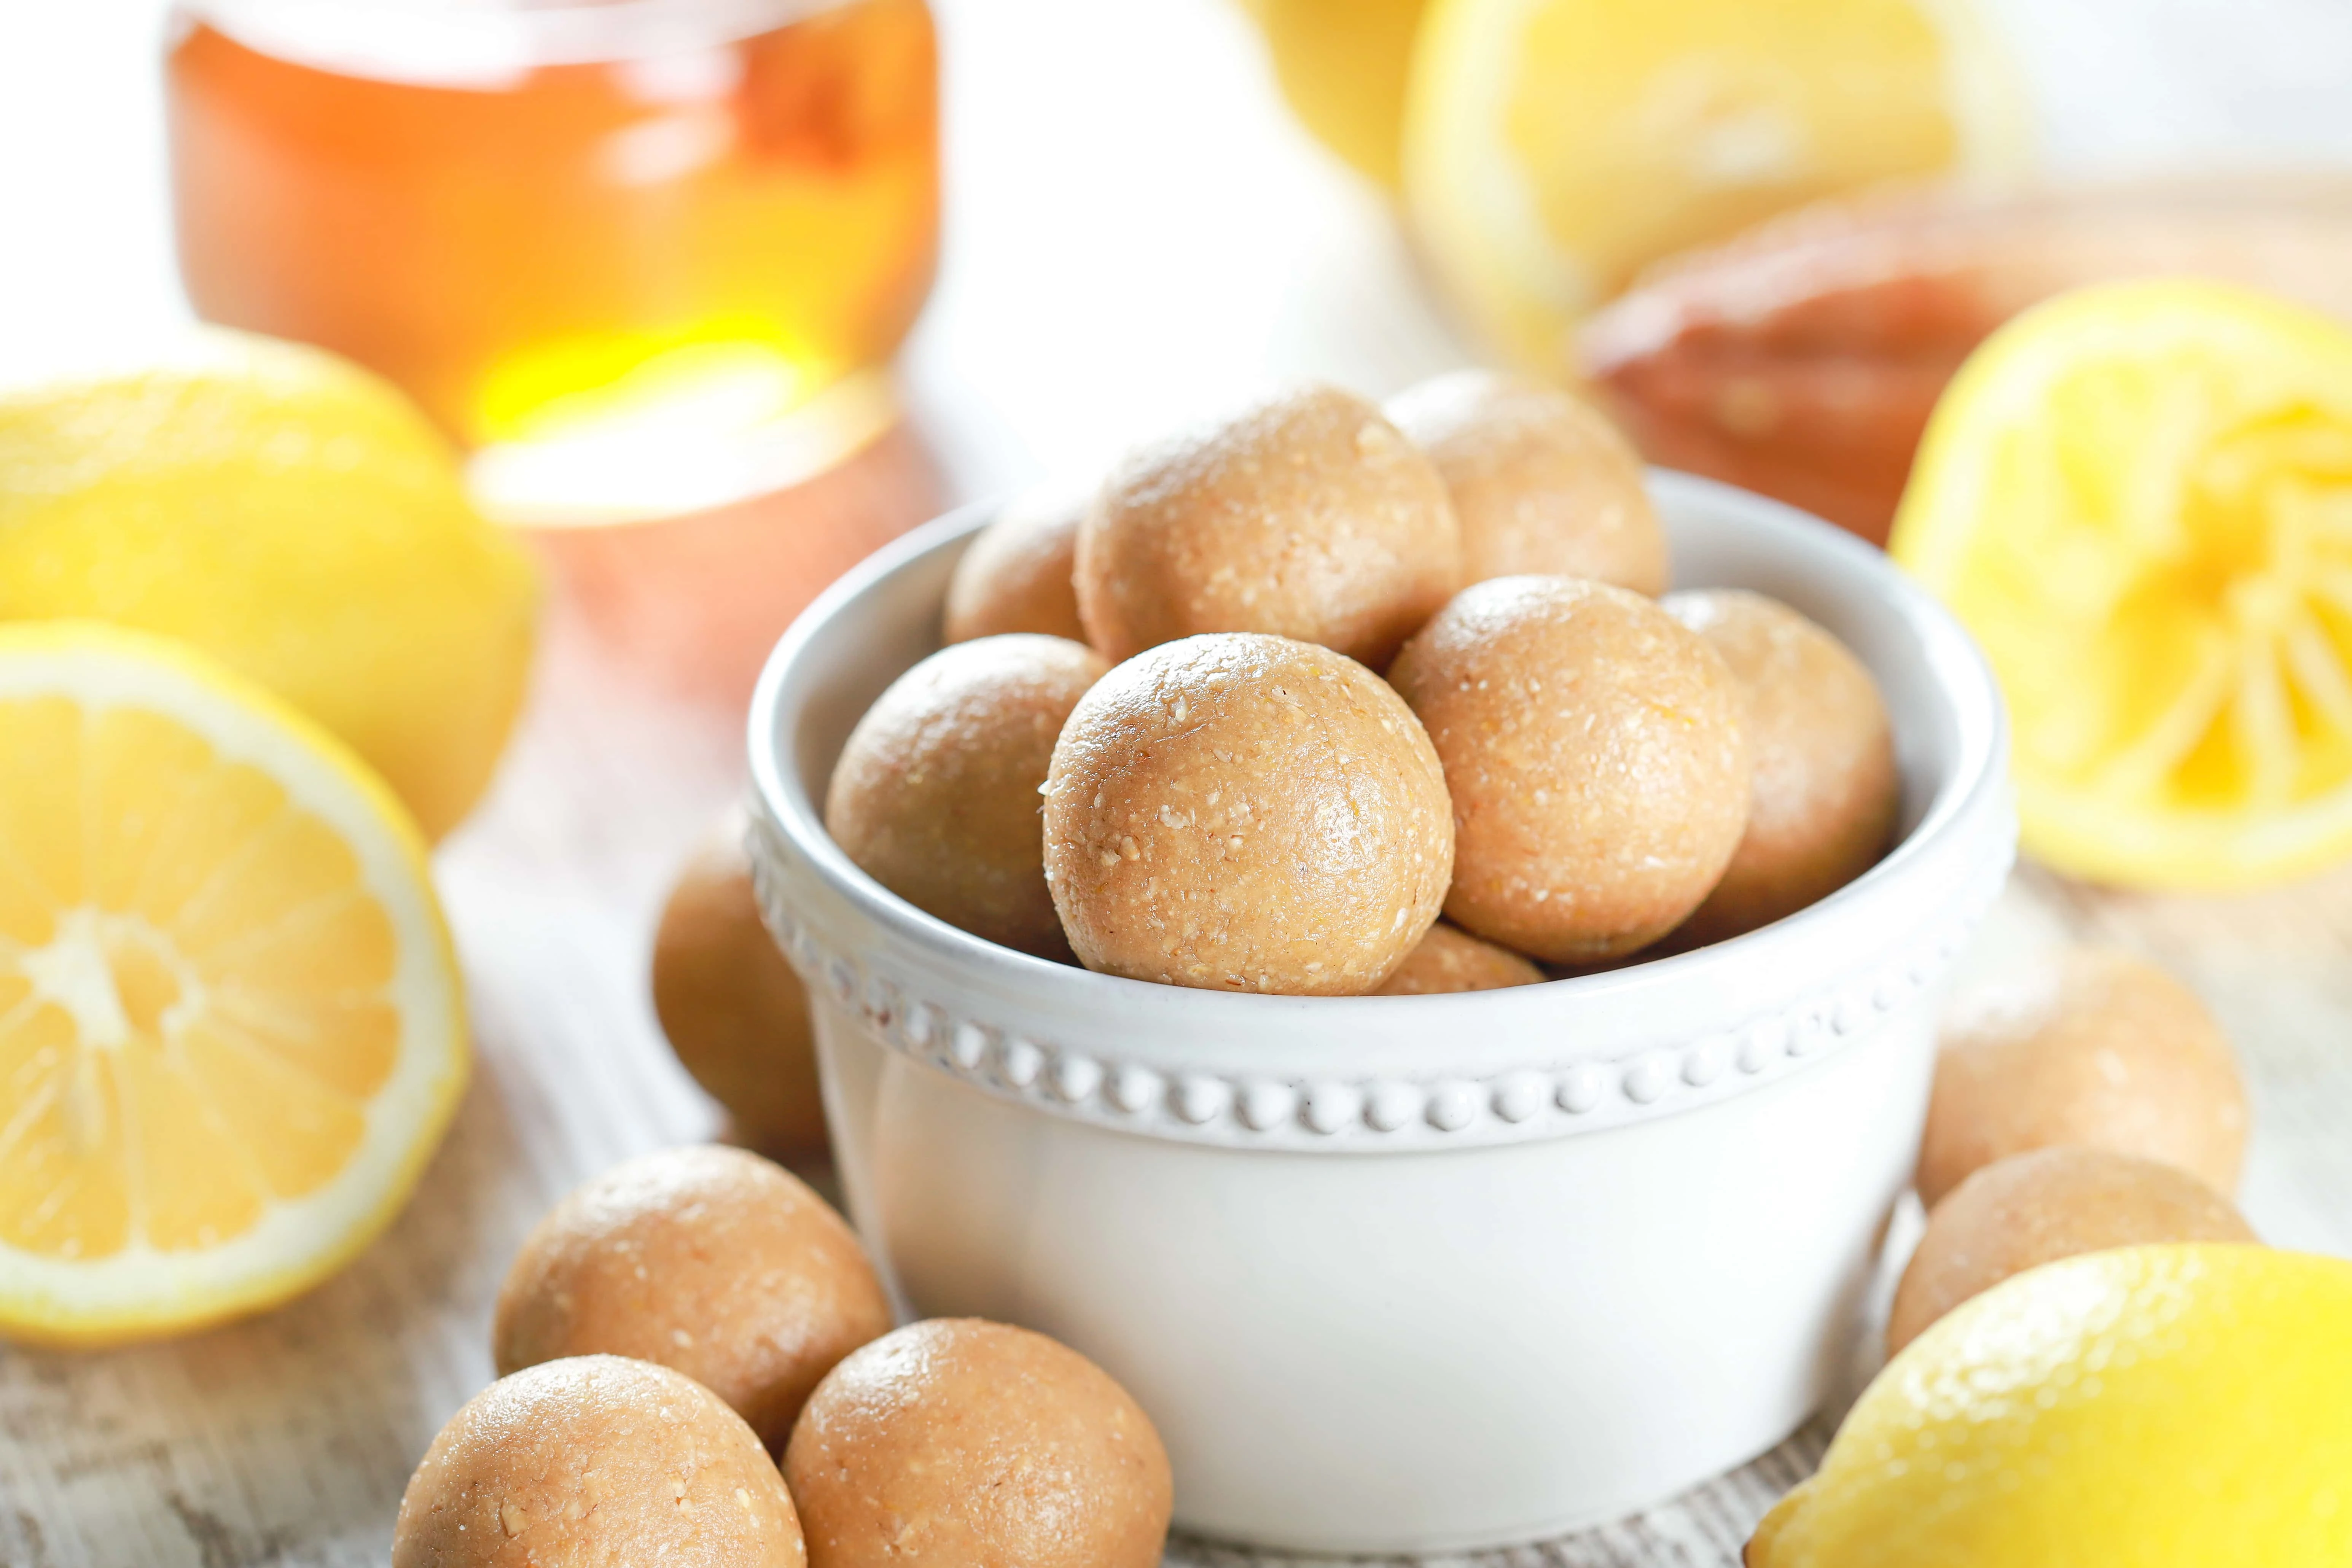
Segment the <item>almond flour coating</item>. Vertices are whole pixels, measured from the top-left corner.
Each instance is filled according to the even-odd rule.
[[[1402,650],[1390,677],[1426,728],[1444,765],[1455,822],[1455,870],[1444,913],[1465,930],[1545,962],[1580,965],[1633,952],[1674,928],[1699,905],[1728,863],[1747,822],[1751,768],[1742,701],[1731,673],[1711,647],[1650,601],[1629,591],[1579,578],[1524,576],[1492,579],[1462,592]]]
[[[1056,747],[1045,793],[1046,876],[1074,948],[1087,967],[1135,978],[1197,987],[1296,994],[1358,994],[1378,986],[1422,938],[1437,914],[1453,868],[1453,834],[1442,769],[1428,737],[1397,694],[1363,667],[1324,647],[1261,634],[1217,634],[1160,645],[1117,668],[1077,705]]]
[[[707,1389],[682,1374],[647,1363],[598,1354],[551,1362],[503,1378],[462,1407],[436,1437],[406,1488],[394,1525],[391,1568],[535,1568],[539,1565],[663,1564],[667,1568],[806,1568],[799,1519],[776,1466],[749,1426]]]
[[[1669,582],[1669,554],[1664,532],[1648,496],[1641,459],[1603,414],[1568,393],[1527,379],[1474,369],[1451,373],[1420,384],[1389,401],[1384,412],[1428,456],[1447,486],[1461,535],[1465,584],[1504,575],[1552,574],[1593,578],[1650,595],[1662,594]]]
[[[493,1327],[494,1358],[501,1374],[566,1356],[607,1353],[662,1363],[698,1380],[736,1410],[772,1448],[780,1451],[809,1392],[844,1355],[890,1330],[893,1315],[877,1275],[844,1219],[794,1175],[747,1151],[709,1146],[665,1151],[626,1163],[583,1184],[543,1217],[523,1243],[499,1295]]]
[[[2063,1144],[2088,1146],[2158,1161],[2186,1170],[2225,1196],[2234,1193],[2249,1130],[2246,1100],[2233,1050],[2219,1025],[2193,993],[2164,971],[2121,952],[2077,946],[2044,955],[1956,998],[1945,1011],[1916,1183],[1919,1196],[1932,1208],[1973,1172],[2012,1154]]]
[[[1708,640],[1729,666],[1745,697],[1755,766],[1748,827],[1722,879],[1674,939],[1677,946],[1695,947],[1729,938],[1783,918],[1836,890],[1879,861],[1893,837],[1901,795],[1889,718],[1872,676],[1835,637],[1786,605],[1742,589],[1670,594],[1660,605]]]
[[[1086,1358],[1042,1334],[975,1320],[932,1320],[901,1329],[847,1358],[815,1392],[788,1448],[784,1468],[806,1528],[812,1568],[1158,1568],[1171,1510],[1171,1477],[1164,1448],[1150,1420],[1126,1392]]]
[[[1521,956],[1442,922],[1435,923],[1375,994],[1386,995],[1454,994],[1539,984],[1547,977],[1536,965]]]
[[[1067,963],[1071,953],[1044,880],[1038,796],[1063,721],[1107,666],[1091,649],[1062,638],[1010,634],[951,645],[908,670],[882,694],[851,733],[830,779],[825,805],[825,827],[853,862],[907,901],[976,936],[1045,958]]]
[[[1138,450],[1113,470],[1080,527],[1076,580],[1080,611],[1091,643],[1115,663],[1162,642],[1201,633],[1259,631],[1330,647],[1377,669],[1460,584],[1461,548],[1444,484],[1424,457],[1370,403],[1331,387],[1311,386],[1268,399],[1223,422]]]
[[[1959,1304],[2028,1268],[2082,1254],[2132,1245],[2181,1242],[2254,1243],[2258,1237],[2228,1200],[2188,1173],[2154,1162],[2091,1148],[2059,1146],[2009,1157],[1975,1173],[1937,1204],[1895,1295],[1886,1333],[1890,1356]]]
[[[1035,633],[1084,642],[1087,637],[1077,612],[1074,576],[1078,524],[1093,495],[1093,485],[1049,484],[1018,495],[974,538],[958,562],[948,590],[943,620],[943,640],[949,644],[1007,633]]]

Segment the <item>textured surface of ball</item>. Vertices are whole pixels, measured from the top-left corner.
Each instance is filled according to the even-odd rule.
[[[1541,983],[1546,978],[1541,970],[1523,957],[1441,921],[1433,925],[1403,961],[1376,990],[1382,995],[1433,994],[1480,991]]]
[[[2173,1242],[2255,1242],[2257,1237],[2228,1200],[2187,1173],[2158,1163],[2095,1149],[2061,1146],[2015,1155],[1981,1168],[1937,1204],[1895,1295],[1887,1331],[1890,1356],[1961,1303],[2019,1272],[2064,1258],[2137,1244]]]
[[[1786,605],[1745,590],[1706,590],[1669,594],[1660,605],[1707,640],[1728,665],[1745,698],[1754,770],[1748,825],[1731,861],[1707,898],[1675,936],[1677,946],[1703,946],[1772,922],[1824,898],[1876,864],[1893,838],[1902,794],[1891,725],[1874,679],[1848,649],[1829,633]]]
[[[805,1568],[807,1557],[796,1512],[777,1468],[748,1425],[710,1392],[685,1375],[645,1362],[597,1354],[552,1362],[502,1378],[458,1411],[434,1440],[406,1488],[394,1525],[391,1568],[531,1568],[535,1565],[674,1564],[677,1568]]]
[[[1090,968],[1166,984],[1297,994],[1357,994],[1378,986],[1422,938],[1436,916],[1451,872],[1453,833],[1441,766],[1422,727],[1396,693],[1362,666],[1323,647],[1256,634],[1220,634],[1160,645],[1118,667],[1078,703],[1055,750],[1045,795],[1046,867],[1054,898],[1078,957]]]
[[[1045,485],[1016,496],[973,540],[958,562],[950,583],[943,616],[943,640],[951,644],[991,635],[1034,633],[1084,642],[1087,637],[1078,615],[1074,578],[1078,524],[1094,494],[1093,485]]]
[[[502,1374],[563,1357],[604,1353],[658,1363],[696,1379],[737,1410],[767,1444],[780,1450],[803,1402],[824,1375],[847,1353],[888,1331],[893,1318],[880,1282],[847,1226],[823,1200],[792,1174],[745,1151],[709,1146],[667,1151],[629,1162],[582,1185],[550,1212],[525,1240],[499,1293],[493,1328],[494,1359]]]
[[[807,994],[802,982],[761,923],[739,819],[730,821],[689,860],[671,891],[656,931],[651,969],[653,1003],[664,1034],[682,1066],[729,1112],[733,1137],[770,1153],[793,1156],[822,1155],[828,1144]]]
[[[1258,632],[1317,642],[1379,669],[1460,584],[1460,542],[1444,483],[1429,462],[1371,404],[1335,388],[1312,386],[1269,398],[1226,420],[1138,450],[1113,469],[1080,527],[1076,572],[1077,598],[1090,643],[1116,663],[1160,643],[1206,632]]]
[[[812,1568],[1158,1568],[1171,1510],[1171,1479],[1165,1452],[1151,1422],[1121,1387],[1087,1359],[1042,1334],[975,1320],[931,1320],[901,1329],[846,1359],[814,1394],[787,1450],[784,1469],[807,1529]]]
[[[1525,576],[1493,579],[1464,590],[1403,649],[1390,678],[1425,726],[1444,765],[1455,824],[1455,870],[1444,913],[1471,932],[1546,962],[1582,965],[1635,951],[1678,925],[1703,900],[1728,863],[1747,822],[1751,772],[1743,702],[1728,667],[1706,641],[1638,594],[1579,578]]]
[[[1090,648],[1066,639],[1021,633],[950,645],[910,668],[886,690],[854,729],[834,769],[825,801],[825,826],[850,859],[892,892],[952,925],[990,942],[1066,963],[1071,954],[1044,879],[1038,798],[1063,721],[1107,667]]]
[[[1592,578],[1654,596],[1668,586],[1670,561],[1665,537],[1645,489],[1643,466],[1632,447],[1599,410],[1563,391],[1527,379],[1473,368],[1447,374],[1412,387],[1385,405],[1387,416],[1428,456],[1446,485],[1461,534],[1465,584],[1508,574],[1555,574]]]
[[[2217,1022],[2192,992],[2161,969],[2119,951],[2076,947],[2039,955],[2006,977],[1954,998],[1944,1018],[1916,1185],[1931,1208],[1971,1173],[2007,1156],[2060,1144],[2085,1145],[2177,1165],[2225,1195],[2234,1193],[2248,1131],[2247,1102],[2233,1051]]]

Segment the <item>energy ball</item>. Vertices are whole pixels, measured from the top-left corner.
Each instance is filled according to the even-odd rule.
[[[1392,995],[1448,994],[1488,990],[1541,983],[1547,976],[1527,959],[1441,921],[1433,925],[1402,962],[1377,989],[1377,994]]]
[[[1582,966],[1633,952],[1675,927],[1701,903],[1728,863],[1747,824],[1751,769],[1743,701],[1730,670],[1707,642],[1638,594],[1580,578],[1519,576],[1488,580],[1461,592],[1402,652],[1389,678],[1421,720],[1444,763],[1455,827],[1455,873],[1444,912],[1465,930],[1544,962]]]
[[[890,1329],[892,1313],[879,1281],[846,1224],[802,1182],[744,1150],[701,1147],[667,1151],[625,1163],[582,1185],[551,1211],[527,1237],[500,1290],[493,1322],[494,1360],[501,1374],[562,1358],[602,1352],[658,1363],[692,1377],[737,1411],[768,1446],[780,1450],[805,1398],[837,1361]]]
[[[942,639],[950,644],[1008,633],[1034,633],[1084,642],[1087,637],[1078,615],[1074,579],[1078,524],[1093,496],[1093,487],[1059,484],[1036,488],[1013,500],[972,541],[958,562],[947,593]]]
[[[977,1320],[933,1320],[901,1329],[845,1359],[814,1393],[787,1449],[783,1468],[807,1531],[812,1568],[970,1568],[977,1563],[1043,1568],[1158,1568],[1171,1515],[1172,1480],[1163,1447],[1149,1418],[1121,1387],[1087,1359],[1042,1334]]]
[[[689,861],[669,895],[655,938],[651,990],[660,1026],[681,1065],[730,1114],[734,1136],[765,1152],[789,1156],[823,1155],[828,1145],[806,990],[761,923],[739,822],[729,823]]]
[[[2091,1148],[2058,1146],[2001,1159],[1972,1173],[1937,1205],[1895,1295],[1887,1332],[1890,1357],[1955,1307],[2017,1273],[2071,1256],[2137,1244],[2204,1242],[2254,1243],[2258,1237],[2228,1200],[2187,1173],[2155,1162]]]
[[[1836,638],[1793,609],[1762,595],[1738,589],[1673,593],[1660,606],[1706,638],[1727,662],[1745,697],[1754,769],[1748,826],[1722,879],[1675,938],[1678,947],[1706,946],[1777,921],[1833,892],[1877,862],[1893,838],[1901,787],[1887,713],[1871,674]]]
[[[1450,373],[1420,384],[1389,401],[1385,413],[1428,456],[1447,487],[1461,535],[1465,584],[1509,574],[1555,574],[1593,578],[1652,596],[1664,592],[1669,581],[1669,555],[1664,536],[1644,486],[1643,462],[1602,413],[1563,391],[1526,379],[1475,369]]]
[[[688,1568],[804,1568],[807,1559],[800,1523],[777,1467],[749,1426],[706,1387],[666,1367],[606,1354],[558,1360],[503,1377],[460,1409],[436,1436],[407,1485],[395,1520],[391,1568],[520,1568],[525,1564],[654,1563]]]
[[[1294,994],[1357,995],[1381,984],[1435,920],[1453,867],[1453,830],[1439,757],[1403,700],[1363,666],[1328,648],[1274,636],[1224,633],[1161,644],[1118,667],[1076,706],[1055,749],[1045,795],[1046,877],[1073,947],[1089,969],[1192,987]]]
[[[1104,659],[1085,646],[1058,637],[1016,633],[951,645],[910,668],[884,692],[852,731],[832,774],[825,803],[825,827],[853,862],[907,901],[973,935],[1044,958],[1067,963],[1072,955],[1044,879],[1038,795],[1062,726],[1083,694],[1107,671]]]
[[[1958,997],[1944,1017],[1916,1185],[1930,1208],[1972,1173],[2007,1156],[2061,1144],[2083,1145],[2158,1161],[2185,1170],[2225,1195],[2234,1192],[2247,1134],[2246,1100],[2231,1047],[2217,1023],[2191,992],[2163,971],[2126,953],[2093,948],[2070,948],[2042,956],[2009,977]]]
[[[1338,389],[1313,385],[1261,402],[1234,417],[1134,452],[1112,471],[1080,527],[1076,580],[1080,612],[1091,643],[1115,663],[1163,642],[1204,633],[1256,631],[1320,644],[1379,669],[1460,584],[1461,545],[1444,482],[1425,457],[1370,403]]]

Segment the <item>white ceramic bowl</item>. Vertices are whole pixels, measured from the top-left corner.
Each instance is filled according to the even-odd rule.
[[[1057,965],[985,943],[911,908],[856,869],[822,829],[824,784],[848,730],[887,683],[933,648],[950,570],[986,510],[960,511],[883,551],[811,607],[775,649],[751,713],[755,866],[768,922],[811,986],[835,1153],[853,1217],[909,1312],[1004,1319],[1053,1333],[1104,1365],[1152,1415],[1174,1461],[1179,1525],[1207,1536],[1310,1552],[1410,1552],[1528,1540],[1641,1508],[1772,1447],[1819,1405],[1846,1348],[1878,1237],[1911,1171],[1930,1076],[1932,994],[2007,873],[2014,846],[2003,715],[1986,668],[1958,625],[1872,548],[1787,508],[1687,476],[1653,476],[1681,585],[1747,585],[1790,602],[1838,634],[1874,672],[1892,711],[1906,789],[1901,845],[1864,878],[1791,919],[1717,947],[1591,977],[1456,997],[1275,998],[1159,986]]]

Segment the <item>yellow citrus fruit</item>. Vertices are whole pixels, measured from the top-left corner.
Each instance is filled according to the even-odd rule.
[[[2022,162],[2027,139],[2017,74],[1960,0],[1433,0],[1419,34],[1407,101],[1402,167],[1409,213],[1431,268],[1454,303],[1496,349],[1538,371],[1561,371],[1567,328],[1656,258],[1722,238],[1794,206],[1885,180],[2004,171]]]
[[[460,981],[414,824],[380,780],[335,739],[260,689],[179,644],[90,623],[0,626],[0,1336],[91,1346],[184,1330],[280,1302],[341,1266],[383,1226],[404,1201],[450,1117],[468,1068]]]
[[[1265,39],[1277,82],[1293,112],[1313,135],[1354,168],[1392,191],[1400,185],[1402,126],[1409,68],[1424,0],[1244,0]]]
[[[2245,1246],[2201,1244],[2137,1247],[2067,1259],[2016,1276],[1939,1321],[1886,1367],[1843,1425],[1819,1471],[1768,1514],[1747,1550],[1748,1568],[2334,1568],[2352,1562],[2352,1262]]]
[[[2298,308],[2215,283],[2162,280],[2102,286],[2056,299],[2009,322],[1962,367],[1932,418],[1889,542],[1894,556],[1947,602],[1977,637],[2000,679],[2011,709],[2023,845],[2042,861],[2076,875],[2134,887],[2226,889],[2254,886],[2308,872],[2352,853],[2352,331]]]
[[[207,329],[154,362],[0,390],[0,620],[84,616],[184,638],[280,695],[345,740],[384,775],[430,836],[439,837],[463,816],[488,783],[523,694],[538,595],[529,557],[469,508],[449,445],[388,384],[320,350]]]

